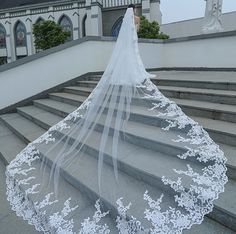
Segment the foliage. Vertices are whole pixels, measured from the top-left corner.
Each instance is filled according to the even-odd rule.
[[[33,25],[33,32],[35,40],[34,41],[36,49],[43,50],[49,49],[49,48],[57,46],[66,42],[66,41],[70,35],[70,33],[69,31],[65,31],[63,28],[53,21],[49,20],[45,20],[47,21],[41,21]]]
[[[153,21],[154,22],[150,22],[145,18],[147,17],[141,16],[140,19],[140,25],[138,33],[138,37],[141,38],[161,39],[168,39],[169,37],[169,36],[161,32],[160,31],[160,27],[158,23],[159,22]]]

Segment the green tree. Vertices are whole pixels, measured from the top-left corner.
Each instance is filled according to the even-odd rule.
[[[35,40],[34,41],[36,49],[45,50],[59,45],[65,43],[65,42],[68,38],[70,36],[70,32],[69,31],[65,31],[63,28],[53,21],[47,20],[45,21],[40,21],[40,22],[33,25],[33,32]]]
[[[154,22],[150,22],[143,16],[141,16],[140,19],[140,25],[138,33],[138,37],[141,38],[161,39],[168,39],[169,37],[169,36],[161,32],[160,31],[160,27],[158,23],[159,22],[153,21]]]

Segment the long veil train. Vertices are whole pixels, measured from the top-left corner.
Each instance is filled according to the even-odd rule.
[[[132,234],[137,233],[180,233],[185,229],[189,229],[194,224],[201,224],[205,215],[213,210],[213,202],[223,190],[227,180],[224,154],[199,124],[184,114],[180,108],[173,102],[166,98],[150,80],[153,75],[147,73],[140,58],[134,21],[133,10],[128,8],[110,61],[99,83],[83,104],[59,123],[52,127],[43,135],[27,146],[8,166],[6,172],[7,198],[16,214],[26,220],[38,230],[47,233],[79,233],[83,234],[110,233]]]

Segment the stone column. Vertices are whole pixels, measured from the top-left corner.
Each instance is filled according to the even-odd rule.
[[[28,9],[27,12],[27,18],[25,23],[26,27],[27,45],[27,54],[28,56],[34,54],[35,52],[33,40],[32,27],[32,20],[30,15],[30,11]]]
[[[73,29],[73,39],[76,40],[76,39],[80,38],[80,31],[79,24],[80,26],[79,18],[80,20],[79,16],[79,12],[78,3],[74,3],[73,6],[74,9],[75,7],[75,10],[72,17]]]
[[[102,36],[102,10],[101,12],[102,6],[102,0],[91,0],[91,13],[90,17],[91,27],[90,35],[95,36]]]
[[[15,61],[16,59],[15,43],[14,36],[14,31],[13,27],[14,27],[11,22],[10,18],[7,18],[5,22],[6,36],[7,55],[7,59],[8,63],[11,62]],[[7,13],[7,16],[9,16],[9,13]]]
[[[153,21],[157,21],[159,24],[160,26],[162,23],[162,14],[160,10],[160,0],[150,0],[150,19],[151,23]]]
[[[142,16],[145,16],[147,19],[148,20],[150,21],[151,17],[150,16],[150,0],[142,0]]]

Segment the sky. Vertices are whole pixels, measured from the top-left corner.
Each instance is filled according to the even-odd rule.
[[[178,21],[185,20],[193,18],[203,17],[204,16],[206,1],[204,0],[161,0],[162,21],[163,24]],[[223,10],[222,8],[223,13],[227,12],[236,11],[236,0],[223,0]]]

